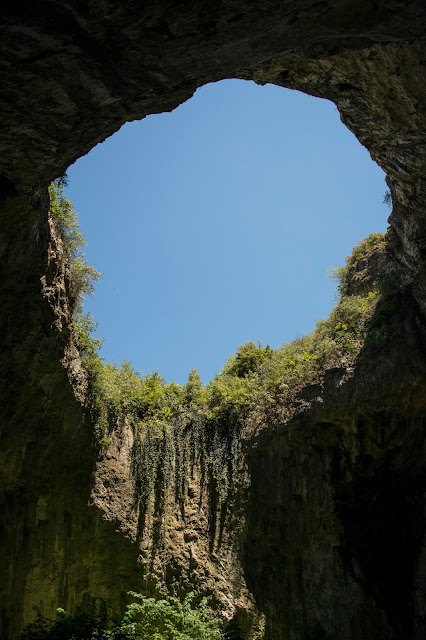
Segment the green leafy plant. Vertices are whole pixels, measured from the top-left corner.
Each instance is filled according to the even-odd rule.
[[[340,299],[347,294],[350,280],[350,270],[355,264],[359,260],[372,248],[386,242],[386,234],[378,232],[379,233],[372,233],[364,239],[358,242],[356,246],[353,249],[350,255],[346,256],[345,265],[339,266],[335,265],[329,269],[330,277],[337,281],[337,292]]]
[[[205,389],[204,388],[200,377],[196,369],[192,369],[188,377],[188,381],[185,387],[185,398],[187,403],[196,404],[201,405],[205,403],[206,399]]]
[[[97,606],[92,605],[88,611],[81,611],[74,615],[67,614],[63,609],[58,609],[56,620],[45,618],[38,609],[36,620],[25,627],[19,640],[223,640],[221,620],[213,617],[207,606],[207,600],[203,599],[197,604],[193,604],[195,594],[189,593],[182,601],[171,596],[160,599],[154,599],[135,592],[129,592],[135,601],[128,605],[122,621],[114,624],[108,621],[108,606],[102,602]]]
[[[80,354],[85,362],[87,364],[98,357],[98,352],[104,341],[100,338],[96,338],[93,334],[96,330],[98,325],[94,320],[92,315],[89,313],[86,314],[78,313],[76,317],[77,323],[77,328],[80,350]]]
[[[112,637],[117,640],[220,640],[224,637],[221,631],[222,623],[218,618],[212,618],[208,611],[206,598],[197,605],[193,605],[194,593],[189,593],[182,601],[172,597],[156,600],[134,592],[129,592],[137,601],[128,605],[126,613],[119,628],[114,631]]]
[[[236,354],[229,357],[223,368],[223,373],[229,375],[241,378],[245,377],[256,371],[265,360],[272,358],[273,351],[268,344],[264,349],[259,341],[257,347],[253,341],[250,341],[245,344],[238,347]]]
[[[353,359],[362,347],[367,325],[373,314],[379,297],[377,293],[371,292],[366,296],[345,296],[333,310],[327,319],[317,321],[316,329],[310,334],[285,345],[274,353],[273,357],[264,362],[258,371],[255,387],[269,389],[276,388],[280,390],[280,398],[283,403],[283,393],[293,394],[303,386],[314,383],[324,370],[335,367],[343,360]]]
[[[94,295],[94,283],[101,277],[101,273],[89,265],[85,259],[82,249],[85,245],[84,236],[79,230],[78,216],[70,200],[65,197],[64,187],[67,183],[65,175],[51,184],[49,188],[50,202],[50,212],[51,218],[55,225],[64,244],[65,254],[71,276],[71,283],[72,295],[75,300],[75,311],[81,314],[84,295]]]
[[[42,615],[40,610],[36,608],[36,620],[26,626],[20,636],[19,640],[105,640],[111,638],[110,634],[107,630],[108,620],[108,604],[102,601],[98,603],[92,602],[87,610],[78,611],[75,615],[70,615],[62,609],[58,607],[55,621]]]
[[[350,255],[346,259],[346,264],[349,269],[351,267],[361,258],[373,247],[385,242],[385,234],[378,232],[376,233],[372,233],[364,239],[358,242],[356,246],[353,249]]]

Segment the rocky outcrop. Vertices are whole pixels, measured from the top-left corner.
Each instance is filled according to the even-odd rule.
[[[178,592],[191,584],[211,597],[245,638],[279,640],[307,637],[418,639],[425,636],[425,572],[422,453],[425,413],[425,309],[426,299],[424,179],[424,83],[422,79],[424,8],[421,2],[272,1],[209,3],[58,2],[54,0],[23,9],[20,2],[6,2],[1,28],[2,130],[0,137],[1,214],[0,230],[2,309],[0,502],[0,538],[1,638],[14,640],[36,604],[48,615],[59,605],[71,610],[90,596],[110,599],[119,610],[129,589],[153,591],[166,585]],[[194,464],[185,511],[168,495],[168,522],[153,503],[142,528],[133,496],[135,479],[129,457],[132,435],[124,423],[113,430],[112,445],[105,456],[92,446],[92,426],[79,401],[85,383],[74,348],[67,276],[62,264],[60,242],[49,225],[46,186],[80,156],[128,121],[177,107],[203,83],[234,77],[274,83],[335,101],[344,122],[387,173],[393,204],[391,223],[396,233],[391,259],[404,271],[404,293],[394,293],[389,311],[375,316],[377,344],[364,349],[354,369],[325,371],[322,384],[302,391],[292,420],[275,419],[240,440],[238,484],[221,522],[210,522],[214,507],[200,488],[199,469]],[[153,534],[159,523],[165,531],[160,544]]]
[[[290,422],[262,432],[255,442],[251,442],[248,460],[251,490],[247,510],[246,573],[249,585],[265,608],[268,638],[298,638],[294,631],[301,622],[309,638],[309,631],[333,638],[422,638],[424,633],[424,568],[422,552],[424,529],[423,511],[424,461],[422,448],[424,424],[424,366],[418,354],[423,352],[424,332],[419,328],[417,311],[405,300],[404,311],[413,321],[410,330],[408,319],[397,340],[389,340],[372,359],[366,348],[359,358],[354,372],[348,377],[346,369],[329,371],[321,386],[303,390],[300,414]],[[404,369],[404,382],[399,376]]]

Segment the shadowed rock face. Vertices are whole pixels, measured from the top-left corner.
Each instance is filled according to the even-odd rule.
[[[426,233],[424,199],[425,155],[425,87],[423,69],[424,2],[377,1],[183,2],[123,2],[40,2],[24,8],[19,1],[5,3],[1,28],[0,234],[2,305],[0,320],[3,343],[1,363],[1,517],[0,538],[1,638],[13,640],[37,604],[49,615],[59,606],[71,609],[90,595],[112,599],[119,610],[128,589],[186,588],[190,584],[212,596],[247,639],[296,640],[321,629],[331,637],[348,639],[425,638],[425,552],[421,552],[424,529],[421,498],[425,384]],[[73,344],[69,295],[60,242],[48,225],[47,185],[73,162],[128,121],[172,109],[190,97],[199,85],[231,77],[274,83],[335,101],[343,120],[386,172],[394,203],[390,221],[396,231],[392,259],[400,264],[413,284],[398,308],[394,341],[372,361],[363,361],[351,372],[328,372],[321,389],[307,390],[299,412],[290,422],[274,425],[240,444],[241,485],[221,533],[212,528],[207,501],[199,493],[196,469],[185,515],[171,502],[167,542],[159,546],[151,535],[158,512],[141,532],[137,509],[128,507],[135,480],[130,462],[131,435],[123,425],[115,431],[109,454],[100,460],[91,444],[91,425],[77,398],[85,380]]]

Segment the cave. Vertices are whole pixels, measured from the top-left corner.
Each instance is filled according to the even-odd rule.
[[[0,638],[15,640],[38,606],[49,616],[60,606],[72,611],[91,595],[111,601],[122,610],[128,589],[143,588],[152,593],[162,585],[186,591],[192,581],[215,601],[246,640],[297,640],[319,638],[420,640],[425,637],[424,459],[426,294],[424,196],[424,6],[421,2],[347,1],[189,3],[80,2],[47,0],[29,7],[19,2],[6,2],[2,22],[1,246],[2,252],[1,465]],[[389,337],[376,351],[366,350],[348,377],[341,366],[326,372],[320,387],[312,385],[299,393],[300,411],[245,438],[241,448],[240,477],[230,518],[220,518],[220,536],[212,539],[211,524],[201,508],[196,526],[185,519],[201,498],[196,468],[189,480],[189,505],[171,511],[170,531],[185,532],[170,539],[166,551],[142,531],[127,498],[135,482],[131,460],[132,440],[124,425],[114,431],[108,456],[93,447],[90,419],[82,403],[85,381],[72,323],[72,298],[60,243],[49,223],[48,186],[76,160],[127,122],[176,108],[204,84],[228,78],[238,78],[290,88],[333,101],[346,125],[386,173],[393,204],[390,222],[393,233],[388,259],[403,273],[404,288],[393,293]],[[377,333],[385,310],[375,317]]]

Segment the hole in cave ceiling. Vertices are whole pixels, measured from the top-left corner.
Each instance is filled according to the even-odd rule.
[[[87,244],[86,257],[91,265],[104,272],[104,278],[97,284],[95,297],[85,304],[99,324],[98,335],[106,338],[101,354],[116,363],[128,358],[134,367],[145,373],[158,369],[166,379],[184,384],[191,367],[197,368],[205,382],[212,378],[239,344],[258,339],[275,347],[312,330],[315,318],[325,317],[333,307],[335,286],[326,273],[332,264],[342,264],[353,245],[371,232],[386,230],[388,211],[382,202],[386,187],[382,170],[372,161],[368,153],[341,122],[334,103],[272,85],[261,87],[252,82],[228,80],[201,87],[192,98],[174,111],[130,123],[70,167],[67,194],[76,207]]]

